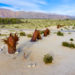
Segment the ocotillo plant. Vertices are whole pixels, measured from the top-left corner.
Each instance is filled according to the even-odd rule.
[[[8,48],[8,53],[10,54],[14,54],[16,52],[16,48],[17,42],[19,39],[17,35],[15,33],[14,37],[11,33],[10,36],[5,40],[3,41],[7,44]]]
[[[50,30],[47,28],[44,32],[44,36],[46,36],[50,34]]]
[[[33,42],[37,40],[38,39],[42,39],[40,33],[40,31],[39,30],[35,30],[32,37],[31,41]]]

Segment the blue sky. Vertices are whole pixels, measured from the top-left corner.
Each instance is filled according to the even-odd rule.
[[[75,0],[0,0],[0,8],[5,8],[17,11],[17,10],[21,11],[19,10],[24,11],[32,11],[39,12],[50,13],[61,14],[66,15],[70,15],[75,16]]]

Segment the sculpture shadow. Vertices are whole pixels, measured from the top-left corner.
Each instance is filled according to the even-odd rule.
[[[18,57],[20,54],[24,55],[25,60],[26,59],[31,55],[32,51],[30,49],[36,42],[35,42],[28,41],[24,42],[20,45],[19,46],[17,49],[18,53],[19,51]],[[25,52],[25,56],[24,54]]]

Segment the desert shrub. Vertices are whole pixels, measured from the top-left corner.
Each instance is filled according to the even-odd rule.
[[[64,34],[62,32],[58,31],[57,34],[59,36],[64,36]]]
[[[69,45],[70,48],[75,48],[75,44],[71,43]]]
[[[64,29],[69,30],[69,28],[65,27],[64,28]]]
[[[39,34],[44,34],[44,30],[43,30],[39,32],[41,33]]]
[[[19,28],[19,26],[15,26],[15,28]]]
[[[1,28],[4,28],[6,26],[2,25]]]
[[[67,43],[69,42],[63,42],[62,44],[63,46],[67,46],[67,48],[69,44]]]
[[[27,37],[31,38],[32,36],[32,34],[27,34]]]
[[[62,42],[62,46],[68,47],[71,48],[75,48],[75,44],[66,42]]]
[[[20,32],[20,36],[26,36],[25,32]]]
[[[64,30],[62,29],[61,29],[62,31]]]
[[[72,29],[75,29],[75,26],[73,26]]]
[[[71,37],[70,41],[74,41],[73,37],[72,39]]]
[[[48,54],[44,55],[44,56],[43,60],[45,64],[47,64],[52,63],[53,57]]]
[[[71,32],[67,33],[70,34],[71,34]]]

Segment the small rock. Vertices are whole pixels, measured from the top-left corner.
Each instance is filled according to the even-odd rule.
[[[36,67],[36,64],[33,64],[32,66],[33,68]]]
[[[15,54],[18,54],[20,52],[15,52]]]
[[[1,47],[0,49],[0,53],[2,51]]]
[[[26,67],[31,68],[33,66],[30,64]]]

